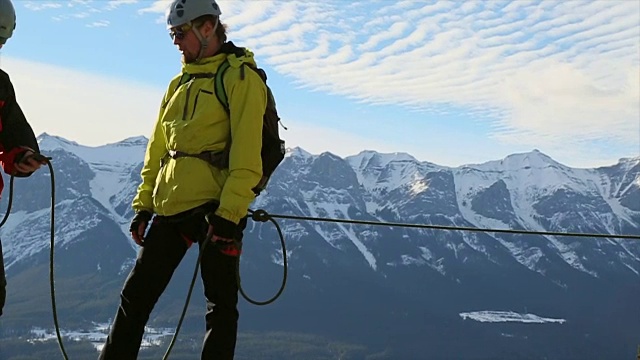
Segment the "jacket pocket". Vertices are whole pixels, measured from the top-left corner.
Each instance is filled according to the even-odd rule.
[[[199,89],[195,97],[194,102],[193,109],[191,115],[188,119],[193,119],[195,115],[198,108],[198,103],[201,98],[201,94],[204,94],[202,98],[202,101],[208,102],[214,100],[212,96],[214,93],[210,91],[202,89]]]

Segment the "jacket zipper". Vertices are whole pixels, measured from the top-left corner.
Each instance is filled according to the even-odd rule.
[[[185,85],[187,88],[186,92],[186,96],[185,105],[183,111],[183,115],[182,117],[185,122],[187,119],[188,110],[190,93],[191,88],[191,84],[192,84],[194,79],[190,79]]]
[[[197,106],[198,101],[200,93],[205,93],[211,95],[214,93],[203,89],[200,89],[197,94],[195,99],[194,104],[193,110],[191,115],[190,120],[194,117]]]

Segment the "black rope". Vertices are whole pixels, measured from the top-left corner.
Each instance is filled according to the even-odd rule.
[[[257,222],[272,222],[276,228],[281,241],[283,260],[283,280],[281,286],[276,294],[271,298],[265,301],[256,301],[247,296],[241,285],[240,272],[240,257],[239,255],[236,264],[236,277],[239,291],[244,298],[249,302],[256,305],[266,305],[272,303],[281,295],[285,288],[288,274],[288,266],[285,242],[283,234],[281,229],[275,218],[294,220],[298,220],[341,223],[382,226],[414,228],[441,230],[476,232],[484,232],[537,235],[560,236],[600,238],[614,238],[640,240],[640,235],[628,235],[562,232],[503,229],[486,229],[470,227],[437,225],[402,223],[343,219],[325,218],[302,216],[271,214],[262,209],[254,210],[248,209],[251,219]],[[163,360],[167,359],[175,343],[186,313],[196,279],[203,251],[207,245],[211,240],[211,235],[205,239],[200,250],[187,296],[177,327],[169,346],[163,357]],[[240,242],[235,242],[236,247],[241,248]]]
[[[558,236],[593,238],[616,238],[623,239],[640,240],[640,235],[622,234],[581,233],[569,232],[539,231],[524,230],[504,229],[488,229],[471,227],[436,225],[387,222],[326,218],[272,214],[268,214],[265,210],[260,210],[264,213],[259,214],[267,219],[272,218],[312,221],[327,222],[344,223],[366,225],[372,225],[397,227],[416,228],[457,231],[501,233],[539,235]]]
[[[50,266],[49,270],[50,276],[50,289],[52,310],[56,334],[60,350],[65,360],[69,359],[64,347],[60,330],[57,313],[57,309],[55,297],[54,265],[54,252],[55,244],[54,239],[55,229],[54,225],[55,221],[55,182],[53,166],[50,162],[51,158],[46,158],[46,163],[50,172],[51,194],[51,205],[50,228]]]
[[[283,234],[279,225],[272,217],[269,217],[267,212],[261,209],[255,211],[249,210],[252,220],[259,222],[271,221],[273,223],[277,230],[280,240],[283,258],[283,276],[281,286],[275,295],[271,298],[265,301],[256,301],[247,296],[241,286],[240,282],[239,261],[237,267],[238,287],[241,294],[247,301],[255,305],[266,305],[273,302],[281,295],[285,288],[288,275],[288,265],[285,241]]]
[[[0,221],[0,228],[5,224],[8,219],[11,210],[13,199],[14,178],[12,174],[10,178],[9,195],[8,204],[6,212],[3,217],[2,221]]]
[[[275,226],[279,235],[282,248],[283,260],[284,267],[283,272],[283,279],[280,287],[277,293],[271,298],[265,301],[257,301],[251,298],[247,295],[242,287],[240,273],[240,255],[238,255],[236,263],[236,278],[238,289],[245,300],[252,304],[260,306],[269,304],[275,301],[283,292],[286,284],[288,269],[287,258],[284,237],[279,225],[274,219],[265,217],[261,214],[266,214],[265,210],[256,210],[258,211],[249,210],[253,220],[263,222],[270,220]],[[162,359],[167,360],[176,342],[177,337],[182,325],[189,305],[193,289],[196,281],[200,263],[206,246],[211,242],[212,234],[209,234],[204,240],[202,245],[199,249],[199,253],[194,270],[183,309],[173,336],[167,349]],[[241,249],[242,245],[239,241],[234,241],[235,248]]]
[[[53,317],[56,334],[60,350],[65,360],[68,360],[68,356],[64,347],[62,339],[58,320],[55,296],[54,269],[54,239],[55,229],[54,225],[55,215],[55,184],[54,171],[49,157],[44,157],[42,158],[46,163],[50,171],[51,194],[50,237],[50,260],[49,264],[50,286],[50,291]],[[0,224],[0,228],[5,224],[9,216],[11,210],[14,190],[14,182],[15,176],[12,174],[10,178],[9,195],[8,206],[5,214]]]
[[[197,276],[203,252],[207,245],[211,240],[212,235],[208,235],[204,240],[202,245],[199,249],[199,253],[187,295],[184,306],[173,336],[167,349],[162,359],[164,360],[168,359],[168,357],[176,342],[178,334],[180,330],[186,314],[189,304],[190,300]]]
[[[368,225],[458,231],[519,234],[592,238],[611,238],[640,240],[640,235],[584,233],[522,230],[506,229],[487,229],[471,227],[419,224],[357,220],[274,214],[270,214],[261,209],[253,211],[249,209],[252,220],[259,222],[272,222],[276,228],[281,242],[283,261],[283,278],[280,288],[273,297],[265,301],[257,301],[250,298],[245,292],[241,285],[240,272],[240,255],[236,263],[236,276],[239,293],[249,302],[256,305],[266,305],[272,303],[281,295],[285,288],[288,275],[288,264],[285,241],[281,228],[275,219],[284,219]],[[52,309],[57,339],[64,359],[69,360],[64,347],[58,321],[55,297],[54,266],[54,236],[55,230],[54,225],[55,213],[55,186],[54,171],[49,158],[46,158],[51,177],[51,205],[50,238],[51,242],[50,255],[50,286]],[[200,250],[183,309],[175,333],[162,360],[166,360],[174,346],[186,314],[197,276],[198,271],[204,249],[211,240],[211,235],[205,239]],[[0,228],[5,224],[9,216],[13,199],[13,192],[14,176],[12,175],[10,181],[10,190],[7,210],[0,224]],[[235,242],[236,246],[240,249],[241,243]]]

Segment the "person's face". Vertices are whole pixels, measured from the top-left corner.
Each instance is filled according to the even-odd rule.
[[[191,63],[197,60],[200,49],[200,42],[194,32],[195,30],[191,23],[190,23],[179,26],[170,29],[170,36],[172,37],[174,45],[176,45],[178,49],[182,54],[183,61],[186,63]]]

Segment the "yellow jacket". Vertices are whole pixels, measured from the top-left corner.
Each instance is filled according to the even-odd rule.
[[[246,55],[238,58],[234,55],[218,54],[191,64],[183,64],[182,73],[172,79],[163,100],[158,119],[148,144],[141,174],[142,182],[133,201],[133,207],[135,211],[145,210],[159,215],[168,216],[192,209],[213,200],[221,202],[215,214],[236,224],[247,214],[248,207],[255,197],[252,188],[257,185],[262,175],[261,151],[262,143],[262,123],[267,101],[267,92],[265,84],[255,72],[249,69],[244,70],[244,79],[239,78],[242,62],[255,65],[252,52],[247,51]],[[230,117],[215,96],[213,77],[194,78],[180,85],[183,74],[214,73],[227,56],[231,66],[224,75],[224,84],[229,101]],[[194,154],[206,151],[222,151],[231,136],[233,140],[230,151],[229,168],[221,170],[198,158],[184,157],[173,159],[167,156],[169,149]]]

